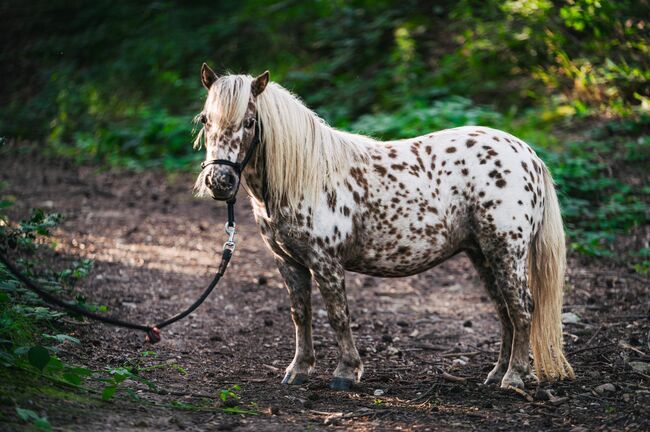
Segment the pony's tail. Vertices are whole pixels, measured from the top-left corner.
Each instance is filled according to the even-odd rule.
[[[574,378],[574,371],[563,353],[562,312],[564,279],[566,264],[566,253],[564,229],[554,183],[547,168],[542,163],[545,194],[543,220],[531,244],[528,256],[528,271],[534,306],[531,327],[530,338],[535,370],[540,379],[545,378],[551,381],[557,379]]]

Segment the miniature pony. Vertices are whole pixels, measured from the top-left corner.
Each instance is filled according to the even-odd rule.
[[[194,187],[198,195],[223,200],[232,200],[243,178],[262,237],[273,254],[289,293],[296,340],[295,355],[282,382],[289,385],[305,383],[316,364],[312,338],[311,286],[314,279],[326,304],[329,321],[336,335],[340,356],[330,387],[345,390],[362,377],[363,366],[352,335],[344,281],[345,270],[376,276],[397,277],[418,274],[464,251],[477,270],[496,309],[501,325],[501,343],[498,361],[484,382],[523,389],[525,379],[536,379],[528,361],[531,350],[536,376],[550,380],[574,377],[574,373],[563,353],[561,313],[565,267],[565,240],[559,205],[550,172],[529,146],[509,133],[485,127],[471,126],[448,129],[414,138],[387,142],[333,129],[286,89],[270,81],[268,71],[255,78],[245,75],[218,76],[204,63],[200,74],[208,93],[204,108],[198,119],[204,124],[194,145],[205,145],[207,160],[241,161],[256,136],[260,140],[250,163],[240,173],[228,164],[209,164],[201,172]]]

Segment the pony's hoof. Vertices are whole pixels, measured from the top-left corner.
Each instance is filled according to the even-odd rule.
[[[293,375],[289,372],[288,371],[282,381],[282,384],[287,385],[300,385],[306,383],[308,380],[308,375],[303,373],[298,373],[294,375]]]
[[[500,387],[503,389],[507,389],[511,387],[520,389],[521,390],[525,390],[525,385],[521,377],[517,374],[507,373],[504,377],[501,383]]]
[[[330,383],[330,389],[342,391],[346,391],[350,390],[354,382],[352,379],[345,378],[341,377],[334,377]]]
[[[488,376],[486,380],[485,380],[483,384],[486,385],[499,385],[501,381],[502,377],[496,376]]]
[[[501,382],[507,371],[507,366],[500,363],[497,363],[487,376],[486,380],[484,381],[484,385],[500,385]]]

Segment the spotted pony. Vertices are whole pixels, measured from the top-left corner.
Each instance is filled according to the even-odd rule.
[[[495,307],[501,324],[501,344],[497,362],[485,382],[523,389],[525,380],[573,378],[574,373],[563,353],[561,314],[565,265],[565,241],[560,211],[553,183],[547,168],[528,145],[508,133],[486,127],[472,126],[448,129],[414,138],[387,142],[332,129],[292,93],[270,80],[268,71],[255,78],[245,75],[229,75],[218,77],[205,63],[200,74],[208,94],[204,109],[197,118],[203,123],[195,144],[206,148],[206,160],[242,161],[256,135],[260,140],[252,159],[240,175],[230,164],[207,164],[198,177],[195,187],[197,195],[224,200],[232,199],[242,178],[264,241],[274,255],[289,294],[296,341],[294,358],[286,370],[283,384],[305,383],[316,364],[312,338],[311,282],[315,280],[324,301],[341,355],[330,386],[345,390],[362,377],[363,366],[352,335],[344,275],[346,270],[375,276],[396,277],[418,274],[464,251],[477,270]],[[529,353],[532,352],[534,370],[530,368]]]

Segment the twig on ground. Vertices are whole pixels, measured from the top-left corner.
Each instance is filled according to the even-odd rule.
[[[466,382],[466,378],[456,376],[443,371],[441,375],[443,379],[447,380],[445,381],[456,382]]]
[[[603,328],[603,326],[605,325],[601,324],[598,329],[594,333],[588,341],[587,341],[585,346],[590,346],[591,342],[595,339]]]
[[[440,356],[444,358],[457,357],[463,356],[470,357],[475,356],[481,354],[481,352],[477,351],[474,351],[470,352],[455,352],[445,353]]]
[[[610,347],[618,344],[615,342],[611,342],[613,343],[604,344],[593,346],[588,346],[568,353],[569,355],[573,355],[587,351],[601,348]]]

